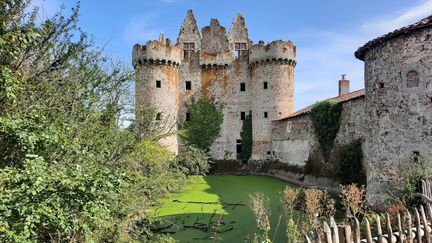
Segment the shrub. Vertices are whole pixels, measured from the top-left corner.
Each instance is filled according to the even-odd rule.
[[[244,122],[243,120],[242,129],[240,134],[242,145],[242,149],[240,155],[240,159],[243,161],[248,161],[252,154],[253,139],[252,138],[252,115],[250,111],[246,116]]]
[[[356,184],[345,185],[340,185],[340,187],[342,203],[346,210],[346,217],[358,217],[360,213],[364,212],[365,206],[365,190],[363,184],[360,188],[359,186],[358,188]]]
[[[179,153],[174,161],[171,166],[174,170],[178,170],[187,175],[195,175],[206,174],[210,168],[207,155],[201,150],[192,146],[188,145],[183,147],[182,147]]]
[[[402,195],[401,199],[404,204],[409,207],[416,207],[420,206],[423,202],[419,189],[420,189],[420,181],[423,179],[430,179],[432,176],[432,169],[428,160],[429,159],[421,156],[418,158],[412,158],[412,160],[414,161],[410,161],[409,160],[410,165],[406,171],[406,175],[403,181],[403,186]],[[412,162],[417,161],[416,164]]]
[[[337,103],[333,100],[327,100],[320,102],[316,103],[312,108],[310,114],[315,134],[320,145],[321,150],[325,159],[328,160],[329,158],[330,152],[333,146],[334,141],[339,130],[340,124],[340,117],[342,109],[342,104]]]
[[[345,145],[340,146],[335,149],[334,175],[335,179],[336,179],[342,184],[349,184],[354,183],[360,185],[366,185],[366,174],[362,163],[363,159],[363,155],[361,147],[361,140],[356,140]]]
[[[214,141],[220,135],[220,131],[223,120],[223,114],[222,107],[216,103],[213,99],[205,98],[205,97],[197,100],[193,99],[188,103],[186,104],[186,108],[190,115],[190,120],[183,123],[181,127],[185,132],[180,134],[183,139],[186,143],[204,151],[207,151]]]

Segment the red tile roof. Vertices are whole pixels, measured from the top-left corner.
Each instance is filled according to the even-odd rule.
[[[364,97],[365,93],[365,89],[361,89],[361,90],[354,91],[343,95],[331,98],[330,99],[335,101],[337,103],[342,103],[350,101],[355,99]],[[279,121],[295,117],[305,114],[310,112],[313,106],[314,105],[311,105],[292,113],[286,117],[280,119],[275,121]]]
[[[417,30],[423,29],[426,28],[432,28],[432,15],[429,16],[415,23],[395,30],[384,35],[374,39],[368,42],[357,50],[355,53],[355,57],[361,60],[364,60],[365,53],[369,50],[373,48],[375,46],[388,40],[404,34],[408,34]]]

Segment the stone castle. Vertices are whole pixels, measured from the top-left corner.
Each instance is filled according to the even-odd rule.
[[[242,122],[248,112],[252,112],[253,136],[253,154],[251,160],[276,160],[287,164],[303,166],[307,160],[316,155],[319,147],[309,115],[312,106],[294,112],[294,70],[296,63],[296,48],[291,41],[275,41],[265,45],[262,40],[255,44],[249,39],[244,17],[236,15],[228,33],[215,18],[200,32],[192,11],[188,11],[175,46],[168,38],[165,42],[162,35],[159,41],[150,41],[143,45],[135,45],[133,49],[133,65],[136,71],[136,103],[137,111],[154,105],[164,117],[170,120],[172,129],[189,118],[184,105],[191,97],[213,96],[223,106],[224,118],[220,136],[210,149],[214,160],[234,160],[241,149],[240,133]],[[406,168],[412,163],[412,155],[426,154],[431,151],[432,133],[432,15],[420,21],[396,30],[369,42],[355,52],[355,56],[365,62],[365,89],[349,92],[349,81],[343,76],[339,83],[339,96],[331,98],[342,105],[341,124],[335,142],[336,146],[360,139],[363,155],[363,165],[367,175],[367,193],[371,203],[383,202],[388,189],[399,189]],[[178,148],[178,139],[174,136],[160,141],[175,152]]]

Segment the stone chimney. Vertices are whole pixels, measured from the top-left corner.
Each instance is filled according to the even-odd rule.
[[[164,43],[164,35],[162,31],[159,36],[159,42]]]
[[[348,93],[349,93],[349,87],[350,81],[346,79],[346,74],[342,74],[341,76],[341,80],[339,80],[339,96],[344,95]]]

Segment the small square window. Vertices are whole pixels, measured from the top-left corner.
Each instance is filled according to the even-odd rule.
[[[241,120],[245,120],[246,114],[246,112],[241,112],[240,116],[241,114]]]
[[[185,121],[190,121],[190,113],[186,113]]]
[[[267,155],[271,155],[271,151],[267,151]]]
[[[156,80],[156,88],[161,88],[161,81],[160,80]]]
[[[191,82],[192,81],[187,81],[185,82],[186,84],[186,90],[191,90],[192,89]]]
[[[162,116],[162,113],[157,113],[156,116],[156,120],[161,120]]]
[[[263,88],[266,89],[268,89],[268,82],[264,82],[263,84]]]
[[[237,145],[238,144],[241,144],[242,142],[242,140],[236,140]]]
[[[264,112],[264,118],[268,118],[268,112]]]
[[[245,91],[246,89],[245,83],[240,83],[240,91]]]
[[[378,83],[378,88],[383,89],[384,87],[384,83]]]

